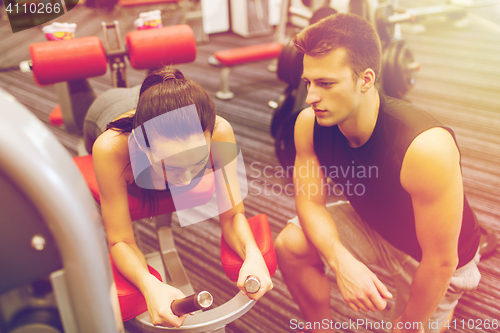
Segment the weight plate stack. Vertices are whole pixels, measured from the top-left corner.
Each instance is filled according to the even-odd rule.
[[[301,79],[303,68],[303,54],[297,51],[294,45],[293,40],[298,31],[293,31],[287,35],[283,43],[283,47],[281,52],[278,58],[277,73],[278,78],[282,81],[287,83],[293,87],[297,87]]]
[[[274,111],[270,130],[271,134],[275,139],[277,136],[278,130],[281,125],[283,121],[292,110],[295,102],[296,88],[288,86],[283,93],[279,96],[278,105]]]
[[[305,102],[307,95],[307,88],[305,83],[301,81],[296,89],[295,87],[290,93],[293,98],[293,102],[290,108],[283,110],[279,118],[275,115],[276,126],[275,147],[276,155],[280,163],[285,169],[289,166],[293,166],[295,161],[295,154],[296,154],[294,142],[294,129],[296,120],[300,112],[308,106]]]
[[[412,53],[405,41],[402,40],[388,43],[384,50],[382,58],[382,70],[383,88],[386,95],[401,99],[412,89],[415,83],[415,72],[419,70],[420,64],[415,61]]]

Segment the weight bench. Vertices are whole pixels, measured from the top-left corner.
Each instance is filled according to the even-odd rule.
[[[191,190],[182,194],[180,198],[175,200],[178,205],[179,201],[187,203],[185,207],[175,207],[171,198],[160,200],[157,215],[154,217],[160,251],[147,254],[146,258],[152,274],[171,285],[179,289],[186,295],[195,294],[176,250],[171,227],[171,220],[172,212],[180,208],[186,208],[203,205],[211,199],[214,191],[214,174],[210,173],[202,177],[201,181]],[[133,324],[146,332],[158,332],[168,330],[173,330],[183,332],[200,332],[211,331],[224,332],[225,325],[247,312],[256,302],[239,293],[226,303],[216,308],[188,317],[181,328],[174,328],[156,327],[151,324],[144,298],[137,288],[132,285],[119,274],[117,270],[113,270],[117,285],[118,295],[122,317],[124,321],[134,318]],[[266,215],[262,214],[248,219],[249,224],[257,244],[263,255],[271,275],[276,271],[276,257],[274,251],[272,235]],[[227,276],[233,281],[237,281],[240,268],[243,262],[221,236],[221,256],[222,266]],[[93,166],[92,154],[73,158],[75,162],[85,179],[92,195],[98,204],[100,203],[99,194]],[[148,218],[149,206],[147,205],[143,210],[142,201],[129,195],[129,205],[132,221]]]
[[[282,43],[273,42],[271,43],[261,44],[230,49],[218,51],[209,57],[208,61],[210,65],[223,68],[221,70],[221,89],[215,94],[218,99],[225,100],[232,99],[234,95],[229,88],[229,76],[231,67],[247,63],[252,62],[276,58],[279,56],[282,49]]]

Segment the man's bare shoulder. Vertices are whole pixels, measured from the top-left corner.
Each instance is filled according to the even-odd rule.
[[[446,184],[451,181],[450,177],[455,176],[460,173],[460,154],[453,138],[450,133],[445,128],[437,127],[428,130],[422,133],[413,140],[405,155],[402,166],[401,175],[401,183],[406,190],[411,193],[427,193],[433,189]]]
[[[310,107],[301,111],[297,118],[295,125],[295,132],[294,134],[295,144],[297,152],[308,151],[314,151],[313,142],[313,138],[315,119],[315,115],[313,109]]]
[[[315,120],[315,116],[314,111],[311,107],[308,107],[300,112],[297,118],[297,123],[305,125],[303,126],[305,127],[309,127],[314,124]]]

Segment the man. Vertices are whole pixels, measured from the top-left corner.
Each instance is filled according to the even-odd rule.
[[[477,266],[480,235],[477,223],[463,192],[459,151],[452,131],[442,126],[428,114],[403,101],[381,96],[374,85],[380,73],[381,52],[379,38],[369,22],[353,14],[335,14],[305,29],[295,37],[294,44],[304,55],[303,79],[308,87],[307,103],[312,106],[300,112],[295,127],[296,159],[294,177],[297,217],[291,220],[277,238],[276,245],[279,266],[290,291],[305,317],[307,326],[313,332],[335,331],[333,325],[327,325],[331,318],[329,306],[329,285],[322,260],[334,271],[342,297],[352,310],[376,311],[385,309],[392,295],[368,266],[378,265],[388,272],[396,285],[396,300],[391,310],[391,320],[386,327],[395,332],[439,332],[446,329],[446,321],[452,318],[454,308],[464,291],[475,289],[481,278]],[[337,203],[326,207],[325,198],[328,190],[327,177],[334,181],[336,193],[341,188],[351,205]]]

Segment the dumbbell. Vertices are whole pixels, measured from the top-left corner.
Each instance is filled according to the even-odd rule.
[[[211,306],[213,302],[213,296],[207,291],[202,291],[195,294],[188,296],[184,298],[175,300],[171,303],[171,307],[172,313],[177,316],[181,316],[185,314],[194,312],[200,310],[204,310]],[[256,294],[260,289],[261,284],[259,278],[255,276],[248,276],[244,284],[245,291],[250,294]]]

